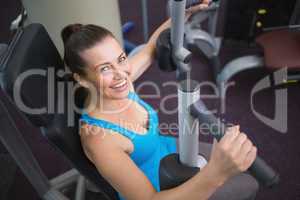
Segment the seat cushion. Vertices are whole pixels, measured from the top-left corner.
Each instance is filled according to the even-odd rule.
[[[263,47],[264,51],[266,67],[277,69],[285,67],[292,68],[300,68],[300,31],[294,31],[286,29],[287,30],[281,30],[265,33],[259,36],[256,40],[257,43]]]

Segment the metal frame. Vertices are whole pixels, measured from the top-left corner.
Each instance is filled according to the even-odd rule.
[[[22,135],[23,130],[21,130],[17,127],[10,110],[7,108],[13,109],[25,119],[24,115],[17,109],[12,101],[0,87],[0,124],[1,122],[0,140],[13,158],[23,173],[32,185],[42,199],[49,200],[69,200],[62,192],[58,191],[63,189],[74,183],[77,183],[75,196],[75,200],[84,200],[85,196],[85,192],[92,184],[86,180],[76,169],[72,169],[50,180],[46,176],[42,171],[30,148],[25,141]],[[8,48],[6,44],[0,44],[0,68],[2,71],[6,63],[11,52],[21,36],[23,32],[21,28],[16,34],[15,38]],[[0,78],[1,80],[2,73],[0,73]]]
[[[26,143],[20,131],[17,127],[8,109],[8,106],[3,102],[6,102],[2,99],[6,97],[4,95],[0,95],[1,100],[0,101],[0,120],[2,124],[1,129],[0,140],[13,158],[24,174],[30,182],[37,192],[40,197],[46,200],[58,199],[59,200],[67,200],[67,198],[60,192],[56,189],[52,188],[50,183],[45,175],[42,171],[38,163],[34,157],[29,147]]]
[[[190,78],[189,73],[191,68],[189,67],[191,53],[183,47],[184,33],[184,20],[186,0],[173,0],[171,14],[172,18],[171,31],[172,57],[174,62],[177,67],[177,81],[179,81],[178,94],[178,101],[179,107],[178,111],[179,131],[179,159],[181,163],[191,167],[199,167],[200,169],[206,165],[207,161],[200,155],[198,155],[198,136],[199,132],[198,128],[199,122],[202,123],[209,124],[212,130],[210,130],[214,137],[219,141],[222,137],[226,128],[226,124],[221,122],[221,120],[216,118],[213,113],[209,112],[206,108],[200,97],[199,90],[199,85],[197,81],[193,82]],[[263,160],[258,155],[249,170],[249,171],[262,185],[269,186],[276,185],[279,181],[279,175]],[[245,59],[248,62],[252,63],[252,65],[247,65],[248,68],[252,68],[260,64],[262,60],[258,59],[255,57],[247,57],[242,59],[234,61],[231,67],[236,65],[240,66],[238,70],[243,70],[242,65]],[[224,77],[230,76],[230,74],[234,74],[236,69],[231,69]]]
[[[147,2],[148,4],[147,0],[141,0],[142,2],[142,12],[143,26],[143,30],[144,42],[147,42],[149,37],[149,29],[148,31],[149,27],[148,14],[148,9]]]
[[[0,60],[1,58],[1,57],[6,51],[8,47],[6,44],[0,44]]]
[[[227,63],[225,67],[221,70],[220,62],[218,58],[222,42],[222,38],[216,36],[217,23],[219,15],[218,11],[219,9],[220,3],[213,2],[208,9],[200,12],[193,17],[192,22],[186,25],[186,42],[190,45],[194,45],[212,62],[214,74],[217,83],[221,91],[222,92],[228,80],[229,80],[235,75],[245,70],[256,68],[263,66],[263,58],[253,55],[246,56],[232,60],[231,62]],[[201,29],[201,23],[208,19],[208,32]]]
[[[264,66],[264,58],[260,56],[254,55],[250,55],[237,58],[231,61],[224,66],[221,71],[220,61],[218,57],[220,49],[222,42],[222,38],[216,36],[216,31],[219,14],[218,11],[220,7],[221,3],[212,3],[208,9],[200,12],[194,16],[191,22],[186,25],[186,42],[190,45],[198,46],[197,47],[212,63],[215,79],[223,96],[225,95],[224,92],[226,87],[226,83],[234,76],[239,73],[246,70],[251,69],[259,68]],[[299,18],[298,14],[297,9],[300,5],[300,1],[298,0],[295,6],[294,14],[291,18],[291,24],[290,26],[270,28],[270,30],[291,28],[289,29],[299,29],[299,25],[295,24],[298,18]],[[201,23],[208,18],[208,31],[201,30]],[[292,80],[294,79],[298,80],[299,76],[295,75],[288,78]]]
[[[49,181],[41,169],[38,163],[34,157],[29,147],[26,143],[21,133],[21,130],[18,129],[5,102],[10,101],[10,99],[3,95],[0,95],[0,120],[3,125],[1,127],[0,140],[12,156],[24,174],[31,183],[42,199],[49,200],[69,200],[66,196],[59,191],[59,190],[64,188],[77,181],[75,200],[83,200],[85,196],[85,191],[87,184],[86,179],[75,170],[71,170]],[[181,126],[179,133],[180,159],[181,162],[189,166],[194,166],[202,168],[206,164],[206,160],[198,154],[198,130],[196,127],[191,133],[187,134],[186,130],[191,130],[193,123],[199,123],[196,117],[190,116],[189,107],[199,99],[199,90],[188,86],[192,84],[187,76],[189,71],[189,60],[190,52],[183,47],[184,21],[184,15],[186,0],[176,0],[178,1],[173,1],[172,12],[177,14],[172,15],[172,26],[171,37],[172,43],[176,50],[173,54],[173,57],[178,68],[178,81],[188,81],[184,83],[187,87],[178,87],[179,113],[179,122]],[[221,75],[221,80],[228,80],[232,74],[233,75],[243,70],[241,66],[237,71],[231,68],[239,62],[242,67],[243,58],[230,64],[228,68],[230,72],[226,73],[224,71],[224,76]],[[247,58],[246,61],[253,61],[253,63],[260,63],[258,60]],[[215,43],[211,45],[215,51],[219,48]],[[8,102],[13,106],[13,102]]]
[[[221,46],[222,38],[218,37],[216,37],[216,30],[218,15],[218,11],[219,5],[220,4],[213,2],[207,9],[197,13],[192,19],[190,23],[185,24],[186,40],[187,44],[191,45],[195,45],[196,44],[203,53],[209,58],[211,58],[218,55]],[[206,20],[208,20],[208,32],[205,31],[201,29],[201,23]]]
[[[22,131],[18,129],[12,116],[7,107],[11,108],[13,106],[12,102],[8,102],[12,105],[8,105],[4,102],[11,100],[5,95],[0,94],[0,119],[1,125],[0,140],[13,158],[23,173],[27,178],[37,192],[40,197],[46,200],[68,200],[68,198],[62,193],[59,190],[63,189],[77,181],[76,193],[75,196],[75,200],[84,200],[85,189],[86,181],[80,174],[77,170],[73,169],[62,174],[50,180],[48,180],[46,176],[42,171],[30,148],[25,141],[22,135]]]
[[[259,56],[252,55],[250,56],[245,56],[237,58],[233,60],[226,64],[221,72],[217,75],[216,80],[219,87],[223,88],[228,81],[235,75],[243,71],[250,69],[259,68],[264,66],[264,58]]]
[[[200,97],[199,88],[195,88],[189,87],[193,84],[189,77],[190,70],[189,61],[190,63],[191,52],[184,48],[183,44],[184,42],[184,34],[185,30],[184,26],[185,16],[186,0],[173,0],[171,3],[171,40],[172,48],[176,51],[172,51],[172,55],[174,63],[177,67],[177,80],[179,83],[180,87],[178,87],[178,111],[179,133],[179,158],[181,163],[187,166],[192,167],[197,167],[201,169],[207,164],[207,160],[203,156],[199,155],[199,122],[197,119],[190,115],[189,106],[196,102]]]

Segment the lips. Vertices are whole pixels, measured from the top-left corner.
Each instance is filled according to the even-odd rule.
[[[123,81],[119,82],[120,83],[113,85],[115,86],[110,87],[113,89],[118,89],[123,87],[126,86],[127,82],[125,78]]]

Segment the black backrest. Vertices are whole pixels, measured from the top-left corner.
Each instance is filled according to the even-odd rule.
[[[218,25],[222,24],[223,34],[223,38],[227,39],[248,40],[250,31],[251,30],[253,21],[252,21],[255,14],[256,8],[257,0],[248,1],[242,0],[219,0],[221,4],[219,8],[223,10],[222,12],[222,16],[217,20],[221,21]]]
[[[65,71],[64,64],[56,48],[44,27],[40,24],[31,24],[21,30],[19,30],[9,48],[1,67],[1,84],[3,88],[34,126],[41,127],[41,131],[55,148],[62,152],[67,159],[71,162],[78,171],[104,192],[112,199],[118,199],[116,192],[105,180],[98,172],[94,165],[86,158],[82,149],[78,132],[78,120],[80,115],[69,110],[68,106],[70,97],[67,85],[71,83],[75,84],[73,80],[62,75]],[[77,105],[82,105],[84,97],[80,91],[76,92],[75,101]],[[36,110],[38,114],[34,113],[30,113],[22,106],[22,102],[26,107],[37,109],[44,108],[44,110]],[[74,116],[74,122],[71,126],[68,122],[71,111]],[[25,77],[23,82],[19,77]],[[19,93],[20,99],[14,93]]]
[[[294,10],[290,20],[290,24],[293,25],[300,25],[300,0],[297,0],[295,4]]]

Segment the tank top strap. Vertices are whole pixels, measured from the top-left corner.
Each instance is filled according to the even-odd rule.
[[[80,120],[88,124],[93,125],[109,130],[120,133],[121,134],[129,138],[130,139],[135,139],[133,138],[140,134],[138,134],[117,124],[104,120],[96,118],[94,118],[88,115],[88,113],[84,112],[83,113]],[[149,115],[149,126],[151,127],[157,124],[157,116],[155,116],[155,112],[151,107],[150,105],[149,105],[141,99],[140,98],[135,92],[131,92],[131,90],[128,94],[128,98],[142,105],[147,111]]]
[[[118,125],[105,120],[95,118],[91,117],[86,113],[83,113],[80,120],[90,125],[92,125],[100,127],[105,129],[110,130],[114,132],[117,132],[129,138],[129,139],[133,139],[136,135],[135,133],[125,128]]]
[[[140,98],[135,92],[129,92],[128,97],[130,99],[134,101],[135,101],[146,109],[150,116],[151,117],[154,113],[155,115],[155,112],[151,106]]]

